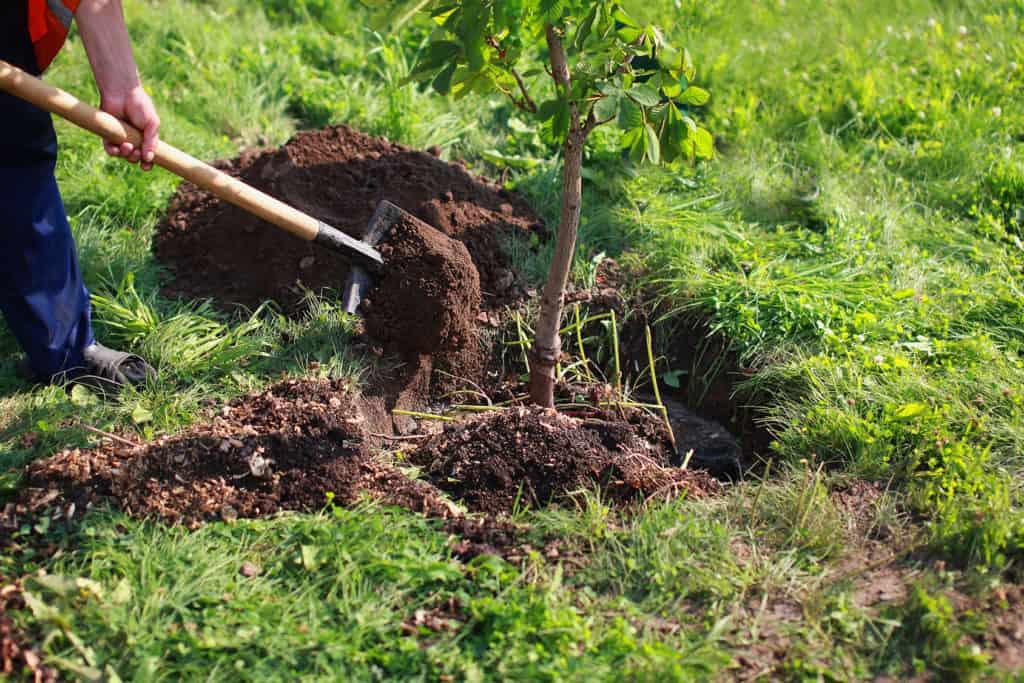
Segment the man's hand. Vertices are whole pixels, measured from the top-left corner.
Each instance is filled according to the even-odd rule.
[[[142,169],[147,171],[152,168],[156,150],[161,122],[151,98],[139,84],[125,93],[115,92],[102,92],[100,109],[132,125],[143,132],[143,142],[140,148],[128,142],[117,145],[105,141],[104,146],[110,156],[121,157],[133,163],[140,163]]]
[[[120,0],[83,0],[79,5],[76,17],[80,35],[90,61],[101,96],[100,109],[131,124],[143,132],[143,141],[141,149],[130,143],[118,145],[105,143],[106,151],[113,156],[121,157],[133,163],[140,163],[145,171],[152,167],[159,134],[160,121],[152,101],[141,85],[126,26]]]

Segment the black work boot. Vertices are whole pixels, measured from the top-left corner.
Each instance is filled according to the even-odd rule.
[[[139,386],[156,377],[156,371],[142,358],[134,354],[112,350],[98,343],[94,343],[83,350],[83,366],[55,376],[49,380],[54,383],[66,382],[70,385],[79,384],[98,391],[102,394],[115,394],[125,385]],[[18,374],[24,379],[38,382],[43,381],[32,369],[27,356],[18,363]]]

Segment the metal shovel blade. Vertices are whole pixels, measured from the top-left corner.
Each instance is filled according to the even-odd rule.
[[[377,207],[367,226],[367,230],[360,242],[375,248],[389,229],[409,214],[396,205],[386,200],[382,200]],[[366,294],[373,284],[373,276],[365,267],[357,262],[353,262],[343,290],[342,302],[344,309],[347,313],[355,313]]]

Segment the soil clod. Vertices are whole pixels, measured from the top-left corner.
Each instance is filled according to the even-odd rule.
[[[386,263],[377,284],[369,293],[363,305],[367,331],[386,348],[404,355],[433,354],[465,348],[475,340],[475,327],[481,300],[479,275],[465,246],[410,215],[404,215],[401,221],[392,226],[379,247]]]

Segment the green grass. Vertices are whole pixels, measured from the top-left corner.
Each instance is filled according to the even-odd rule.
[[[852,680],[925,671],[943,680],[994,677],[990,654],[974,648],[986,616],[962,606],[1019,577],[1022,538],[1020,453],[1024,450],[1024,243],[1024,170],[1021,159],[1024,7],[1012,0],[950,3],[937,0],[737,3],[656,0],[644,7],[691,49],[712,97],[707,124],[719,136],[721,158],[699,168],[638,169],[624,166],[612,132],[598,130],[588,158],[581,246],[574,277],[586,281],[593,256],[603,252],[646,269],[638,288],[657,294],[659,352],[669,353],[665,331],[681,319],[701,318],[756,375],[734,386],[738,402],[751,401],[774,437],[772,467],[711,500],[658,503],[634,514],[616,513],[591,494],[575,508],[522,513],[534,537],[557,538],[570,562],[531,557],[520,565],[487,558],[463,564],[452,557],[444,532],[416,515],[372,506],[181,531],[99,509],[71,534],[39,526],[18,533],[24,551],[0,558],[0,573],[13,577],[46,571],[82,582],[27,580],[35,612],[16,615],[64,675],[165,679],[682,680],[729,678],[757,646],[785,638],[775,678]],[[464,157],[480,171],[508,165],[511,180],[552,222],[557,215],[557,155],[539,131],[502,102],[449,101],[402,83],[427,28],[414,20],[395,38],[354,2],[127,1],[141,71],[162,112],[165,139],[205,159],[228,157],[251,145],[280,144],[296,130],[342,122],[416,146],[441,145],[448,158]],[[147,176],[105,157],[90,136],[61,123],[60,177],[103,339],[144,353],[161,368],[160,380],[111,404],[53,388],[29,390],[15,378],[16,344],[0,325],[0,492],[18,487],[22,465],[56,450],[95,442],[82,425],[135,431],[140,439],[178,431],[203,416],[204,406],[265,386],[285,374],[360,378],[370,365],[349,343],[353,323],[328,300],[313,300],[306,318],[287,321],[271,307],[225,315],[204,302],[171,301],[158,294],[162,274],[149,249],[152,230],[177,182],[161,170]],[[916,554],[886,564],[906,578],[906,596],[881,610],[857,605],[857,578],[835,579],[878,543]],[[854,526],[830,494],[857,478],[882,482],[887,490],[863,524]],[[48,78],[81,96],[95,97],[80,43],[74,40]],[[402,627],[451,598],[461,606],[452,630]],[[523,272],[541,278],[548,253],[514,245]],[[33,542],[44,539],[61,547],[51,560],[33,554]],[[257,577],[239,575],[245,561],[261,566]]]

